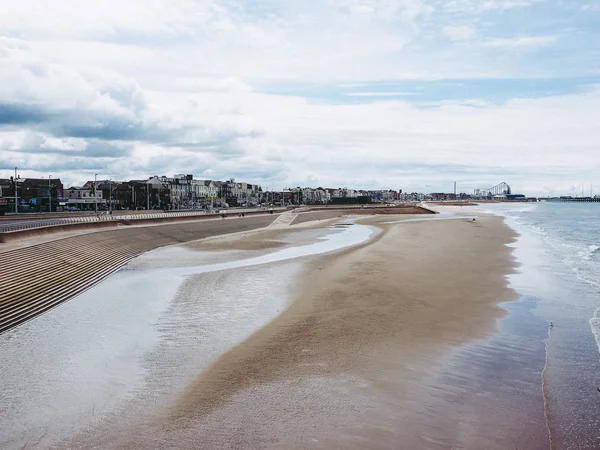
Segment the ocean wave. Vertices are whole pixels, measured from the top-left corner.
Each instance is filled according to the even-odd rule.
[[[600,259],[595,258],[595,255],[600,254],[600,246],[594,245],[587,245],[582,243],[570,242],[550,234],[547,230],[536,223],[532,223],[526,220],[522,221],[514,219],[517,224],[540,238],[548,247],[557,258],[571,270],[572,270],[578,279],[596,287],[600,287]]]
[[[597,259],[593,258],[594,254],[600,249],[600,247],[593,245],[583,248],[580,244],[579,246],[563,242],[559,242],[555,240],[547,239],[546,242],[551,245],[561,258],[562,262],[576,274],[577,278],[596,287],[600,287],[600,263]]]
[[[594,316],[589,320],[589,322],[592,332],[593,333],[599,350],[600,352],[600,308],[594,312]]]
[[[508,210],[510,212],[520,213],[525,212],[530,212],[535,211],[538,207],[540,205],[534,204],[530,204],[528,205],[524,205],[521,207],[516,208]]]
[[[598,273],[588,269],[584,269],[577,267],[573,267],[567,263],[567,266],[574,272],[578,279],[587,283],[597,288],[600,288],[600,279],[598,279]]]
[[[591,260],[595,254],[597,254],[600,249],[600,246],[592,244],[588,246],[588,248],[581,252],[580,251],[580,255],[583,259],[587,260]]]
[[[485,212],[490,212],[505,218],[506,223],[517,232],[535,236],[543,242],[554,258],[561,262],[573,272],[578,279],[600,289],[600,258],[595,255],[600,255],[600,245],[591,245],[581,241],[573,240],[571,235],[566,236],[554,227],[547,225],[548,217],[538,217],[529,213],[538,209],[539,205],[523,205],[523,207],[493,208],[486,208]]]
[[[531,224],[523,224],[529,227],[535,234],[542,236],[547,236],[548,234],[546,230],[544,228],[537,225]]]

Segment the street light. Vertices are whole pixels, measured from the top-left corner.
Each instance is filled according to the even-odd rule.
[[[95,209],[96,214],[98,212],[97,201],[97,174],[95,174],[94,184],[94,188],[93,193],[94,193]]]
[[[18,214],[18,192],[17,173],[17,167],[15,167],[14,187],[15,191],[15,214]]]
[[[49,204],[49,210],[50,214],[52,212],[51,207],[51,175],[49,175],[49,181],[48,186],[49,190],[48,192]]]

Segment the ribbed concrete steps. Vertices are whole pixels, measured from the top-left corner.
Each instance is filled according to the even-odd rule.
[[[88,289],[118,269],[130,260],[144,252],[163,246],[195,240],[211,236],[251,230],[268,226],[276,219],[272,214],[251,217],[154,226],[96,232],[53,241],[29,247],[3,252],[0,262],[0,333],[27,321]]]

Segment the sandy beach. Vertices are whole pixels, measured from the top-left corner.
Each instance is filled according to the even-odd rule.
[[[462,221],[416,222],[390,226],[381,218],[367,219],[363,222],[381,226],[384,231],[375,241],[361,248],[315,260],[309,264],[299,282],[292,306],[275,321],[226,354],[189,386],[171,411],[172,430],[200,427],[207,447],[236,446],[246,442],[251,446],[293,446],[365,448],[397,448],[398,442],[411,442],[420,447],[424,444],[414,433],[415,421],[402,417],[408,393],[436,367],[436,361],[448,348],[494,332],[496,320],[504,313],[496,304],[515,295],[505,286],[505,274],[512,270],[507,243],[513,238],[498,218],[488,217],[473,223]],[[222,419],[219,435],[211,434],[209,425],[219,415]],[[261,417],[260,425],[249,416]],[[258,394],[267,388],[268,398]],[[254,426],[242,427],[250,419]],[[264,402],[256,402],[257,397],[265,398]],[[306,442],[307,432],[313,441]]]
[[[183,386],[171,387],[178,392],[173,400],[136,423],[120,422],[116,433],[113,420],[67,442],[69,446],[85,447],[103,442],[110,447],[247,448],[447,448],[452,445],[469,448],[494,448],[488,442],[458,435],[449,413],[452,408],[435,408],[436,390],[453,387],[431,385],[444,357],[457,347],[495,333],[497,321],[505,312],[497,303],[515,298],[504,277],[513,270],[508,244],[515,238],[499,217],[486,216],[471,220],[427,220],[390,224],[398,219],[380,216],[358,218],[357,223],[373,226],[381,231],[367,243],[335,254],[309,257],[286,284],[292,303],[272,321],[223,354]],[[221,249],[256,252],[288,244],[303,228],[282,230],[263,230],[185,244],[189,249],[214,251]],[[207,283],[227,283],[233,275],[220,272],[189,277],[178,291],[178,297],[186,296],[187,301]],[[304,229],[318,229],[332,220],[304,223]],[[503,426],[522,426],[508,418]],[[491,438],[498,432],[488,429]],[[496,448],[506,448],[501,442]]]
[[[156,335],[150,340],[137,340],[135,327],[127,331],[127,311],[113,327],[135,346],[149,347],[118,358],[139,359],[129,370],[143,376],[130,390],[124,378],[119,392],[131,392],[104,411],[91,404],[91,416],[58,441],[57,448],[425,448],[500,448],[524,443],[531,449],[544,440],[530,428],[543,422],[543,407],[527,395],[536,387],[511,390],[524,404],[504,407],[501,401],[482,416],[491,398],[508,398],[506,393],[471,394],[471,388],[485,386],[486,378],[469,362],[452,362],[450,356],[471,343],[482,342],[497,332],[498,320],[507,313],[498,303],[516,299],[516,293],[507,287],[506,276],[515,270],[509,246],[515,236],[499,217],[484,215],[440,221],[440,216],[389,216],[313,217],[317,220],[301,220],[297,225],[269,227],[207,238],[151,251],[133,260],[117,275],[118,284],[106,291],[102,283],[90,292],[85,302],[107,310],[93,314],[108,315],[123,301],[104,307],[93,299],[121,291],[125,300],[127,286],[138,286],[137,303],[153,301],[156,319],[146,318],[143,333]],[[293,256],[297,250],[332,246],[320,240],[329,235],[368,229],[372,237],[331,253],[304,250],[304,257]],[[55,313],[86,315],[86,307],[77,298]],[[181,281],[178,288],[164,284],[174,276]],[[189,266],[216,268],[194,272]],[[47,315],[37,321],[64,320]],[[115,382],[108,379],[107,393]]]

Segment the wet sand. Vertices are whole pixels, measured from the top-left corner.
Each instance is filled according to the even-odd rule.
[[[292,223],[294,225],[317,220],[323,220],[339,218],[345,215],[347,211],[341,210],[333,210],[331,211],[325,210],[323,211],[318,211],[308,212],[300,214],[296,218]]]
[[[455,352],[496,334],[498,320],[507,313],[497,304],[516,299],[515,293],[506,287],[506,275],[514,270],[508,245],[515,236],[499,217],[481,216],[476,220],[428,220],[389,224],[393,217],[374,217],[356,219],[383,230],[372,241],[337,253],[270,265],[262,269],[236,269],[188,277],[178,291],[166,323],[160,325],[164,343],[152,354],[147,383],[150,387],[84,432],[67,439],[57,448],[342,448],[357,449],[536,448],[514,446],[515,442],[527,442],[529,408],[539,408],[535,402],[494,410],[493,419],[485,419],[490,397],[482,397],[488,372],[477,372],[476,387],[473,382],[474,365],[488,369],[489,354],[476,349],[458,361]],[[270,278],[278,279],[279,287],[271,293],[282,298],[262,298],[265,305],[289,299],[289,308],[226,353],[217,351],[221,343],[214,342],[213,361],[209,367],[195,370],[206,356],[201,349],[191,359],[188,352],[211,346],[195,319],[205,306],[226,302],[233,314],[247,289],[257,298]],[[284,230],[263,230],[185,244],[187,250],[266,252],[273,242],[298,245],[307,236],[291,228]],[[230,284],[238,298],[220,298],[210,293]],[[514,354],[506,354],[497,365],[514,365]],[[315,233],[330,220],[305,225]],[[185,329],[184,338],[177,338],[174,330]],[[509,386],[514,397],[519,398],[518,387]]]
[[[236,233],[214,236],[186,243],[180,246],[189,249],[203,251],[233,251],[238,250],[262,252],[266,250],[279,248],[288,245],[300,245],[312,242],[309,234],[305,233],[310,230],[321,231],[326,227],[338,222],[344,215],[343,211],[338,211],[334,214],[306,213],[295,215],[290,225],[282,227],[267,226],[263,228]],[[305,234],[304,240],[298,235]],[[361,218],[354,215],[355,220]]]
[[[310,211],[300,213],[294,220],[292,224],[296,225],[311,221],[324,220],[345,217],[356,217],[356,215],[390,215],[402,217],[408,215],[414,215],[418,216],[431,214],[431,211],[420,207],[401,206],[397,208],[391,207],[382,207],[370,206],[366,207],[352,206],[347,207],[342,207],[322,208]]]
[[[497,303],[514,299],[515,293],[506,287],[505,275],[513,270],[510,251],[506,246],[515,236],[497,217],[480,217],[476,223],[466,220],[413,222],[403,224],[385,225],[389,218],[373,217],[360,221],[383,228],[383,233],[366,245],[328,256],[312,258],[293,282],[297,286],[291,306],[275,320],[223,355],[180,392],[178,399],[156,419],[130,431],[126,440],[118,445],[127,448],[147,446],[194,448],[447,448],[458,443],[469,443],[468,437],[458,436],[447,416],[451,409],[432,408],[435,391],[454,387],[432,385],[431,381],[445,356],[459,345],[494,334],[497,320],[506,313]],[[495,436],[504,424],[482,422],[489,430],[478,430],[481,435]]]

